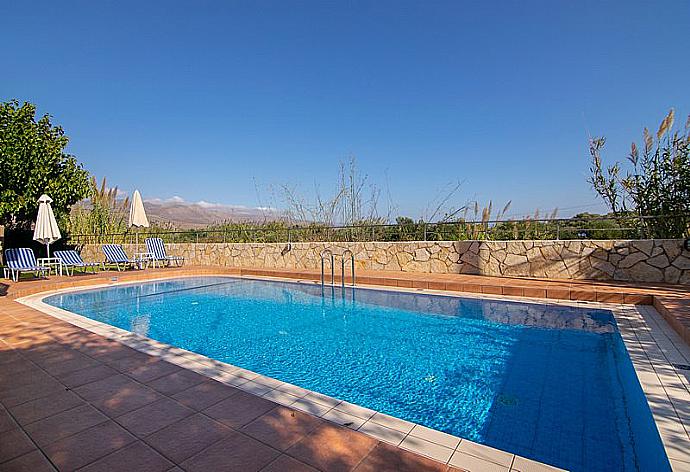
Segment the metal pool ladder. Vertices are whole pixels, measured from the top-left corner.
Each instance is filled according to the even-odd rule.
[[[346,249],[341,256],[341,283],[344,288],[345,284],[345,271],[346,257],[349,253],[349,259],[351,267],[351,285],[354,286],[355,284],[355,260],[353,252],[349,249]]]
[[[327,248],[322,251],[320,255],[321,261],[321,284],[323,287],[325,282],[324,279],[324,264],[327,257],[330,257],[331,269],[331,285],[334,285],[334,255],[330,249]]]
[[[334,272],[335,262],[335,257],[331,249],[327,248],[320,253],[321,265],[321,285],[325,286],[325,261],[330,257],[331,273],[331,280],[330,285],[335,286]],[[354,255],[350,249],[347,249],[340,255],[341,259],[341,285],[345,287],[345,272],[346,256],[350,256],[346,259],[350,261],[351,271],[351,285],[355,286],[355,262]]]

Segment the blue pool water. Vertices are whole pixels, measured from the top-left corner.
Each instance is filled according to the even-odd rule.
[[[669,466],[645,398],[610,311],[362,289],[342,289],[305,284],[216,277],[201,277],[129,285],[51,296],[45,303],[269,376],[439,430],[563,468],[586,471],[633,470],[669,470]]]

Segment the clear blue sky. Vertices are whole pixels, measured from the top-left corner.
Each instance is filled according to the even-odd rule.
[[[562,208],[562,215],[602,209],[588,184],[587,133],[607,135],[609,158],[623,158],[632,139],[637,139],[644,124],[655,129],[669,108],[674,106],[681,121],[690,111],[690,4],[686,1],[448,1],[219,1],[2,2],[0,6],[0,99],[31,100],[63,126],[71,138],[70,149],[90,171],[129,191],[138,187],[145,197],[174,197],[252,206],[268,203],[268,186],[284,183],[299,185],[307,194],[317,179],[325,189],[336,178],[337,162],[353,154],[362,170],[382,187],[388,186],[400,213],[417,216],[445,183],[460,180],[465,182],[458,202],[472,197],[501,204],[512,198],[512,213],[529,213],[535,208]],[[264,201],[258,201],[255,180]]]

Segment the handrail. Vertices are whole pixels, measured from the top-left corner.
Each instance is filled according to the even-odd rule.
[[[341,284],[344,289],[345,283],[345,264],[346,256],[349,252],[350,257],[351,267],[351,285],[354,286],[355,284],[355,260],[353,252],[349,249],[345,249],[341,256]]]
[[[323,287],[325,283],[324,276],[324,262],[326,257],[330,254],[331,266],[331,285],[334,285],[334,255],[330,249],[326,248],[320,253],[321,263],[321,284]]]

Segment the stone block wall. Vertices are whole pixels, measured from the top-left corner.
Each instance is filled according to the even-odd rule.
[[[291,269],[320,269],[320,252],[329,247],[338,256],[348,249],[354,253],[357,269],[437,273],[452,273],[518,277],[545,277],[557,279],[589,279],[690,284],[690,252],[682,250],[683,240],[568,240],[564,241],[488,241],[317,243],[292,243],[289,248],[286,243],[179,243],[165,245],[169,253],[184,256],[190,264],[216,266]],[[87,245],[82,248],[83,259],[101,261],[103,257],[99,245]],[[137,251],[134,244],[124,246],[129,255]]]
[[[480,259],[485,263],[481,272],[488,275],[542,277],[561,279],[583,279],[678,283],[690,284],[690,253],[683,250],[683,240],[602,240],[598,241],[586,240],[571,240],[569,241],[537,241],[483,242],[480,251]]]

